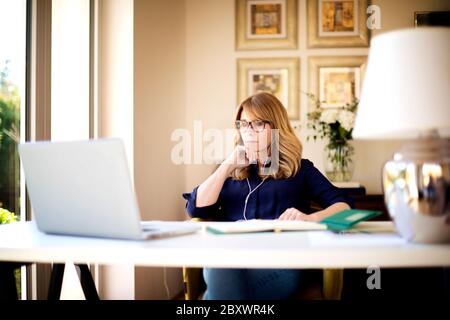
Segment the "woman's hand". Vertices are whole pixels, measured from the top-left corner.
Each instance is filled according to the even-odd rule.
[[[222,164],[215,170],[213,174],[206,179],[198,188],[197,193],[196,203],[196,207],[203,207],[211,205],[216,203],[218,199],[221,190],[225,181],[236,168],[248,166],[249,165],[249,161],[246,155],[246,150],[244,146],[237,146],[234,150]]]
[[[345,210],[350,209],[349,205],[344,202],[337,202],[323,210],[315,212],[309,215],[305,214],[298,210],[294,208],[290,208],[281,214],[279,218],[281,220],[300,220],[312,222],[319,222],[324,219],[338,212]]]
[[[256,141],[247,141],[246,145],[245,143],[245,148],[246,156],[249,161],[250,164],[254,164],[258,162],[259,158],[258,149],[258,142]]]
[[[236,169],[248,166],[250,162],[247,156],[246,148],[242,145],[238,145],[228,157],[224,162],[223,164],[227,166],[228,172],[229,173],[230,173]]]
[[[313,214],[308,215],[304,213],[303,213],[295,208],[289,208],[282,213],[279,218],[281,220],[299,220],[312,222],[316,222],[318,221],[317,217]]]

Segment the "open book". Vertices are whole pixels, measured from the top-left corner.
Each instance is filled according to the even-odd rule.
[[[341,231],[351,229],[361,222],[377,216],[382,213],[378,211],[355,209],[348,209],[335,213],[319,222],[310,222],[298,220],[263,220],[257,219],[232,222],[206,222],[206,230],[212,233],[217,234],[243,233],[254,232],[273,231],[277,232],[286,231],[300,231],[323,230]]]
[[[254,219],[250,220],[231,222],[210,222],[206,223],[206,230],[211,233],[216,234],[245,233],[271,231],[296,231],[319,230],[326,230],[327,226],[319,223],[296,220],[266,220]]]

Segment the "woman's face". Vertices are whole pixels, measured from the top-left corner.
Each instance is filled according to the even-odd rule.
[[[246,148],[254,152],[262,152],[267,151],[269,146],[271,142],[271,127],[269,123],[265,122],[266,123],[257,122],[259,119],[253,114],[248,112],[244,109],[241,114],[240,120],[245,121],[250,124],[245,128],[241,128],[240,133],[243,141]]]

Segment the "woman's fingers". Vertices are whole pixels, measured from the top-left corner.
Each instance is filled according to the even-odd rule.
[[[290,208],[286,210],[284,211],[286,212],[282,212],[284,213],[280,215],[279,219],[282,220],[291,220],[291,217],[295,214],[294,211],[296,209]]]
[[[286,213],[282,213],[284,214],[280,215],[278,219],[281,220],[288,220],[288,214]]]
[[[290,208],[286,210],[280,215],[279,219],[282,220],[302,220],[307,221],[308,219],[308,215],[305,214],[298,210],[294,208]]]
[[[258,148],[257,141],[247,141],[245,145],[247,157],[250,163],[252,164],[256,163],[258,159],[258,155],[257,152]]]
[[[285,212],[281,214],[278,218],[280,220],[286,220],[286,212]]]
[[[296,212],[294,212],[289,216],[289,220],[298,220],[298,216]]]
[[[236,152],[236,161],[238,166],[244,166],[248,165],[248,159],[246,154],[246,150],[244,146],[238,146]]]

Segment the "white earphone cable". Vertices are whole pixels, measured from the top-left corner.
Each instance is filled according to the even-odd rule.
[[[246,179],[248,186],[249,190],[249,194],[246,197],[244,207],[243,216],[244,220],[247,220],[246,213],[247,205],[250,195],[260,187],[264,182],[266,178],[264,178],[252,191],[248,178]]]

